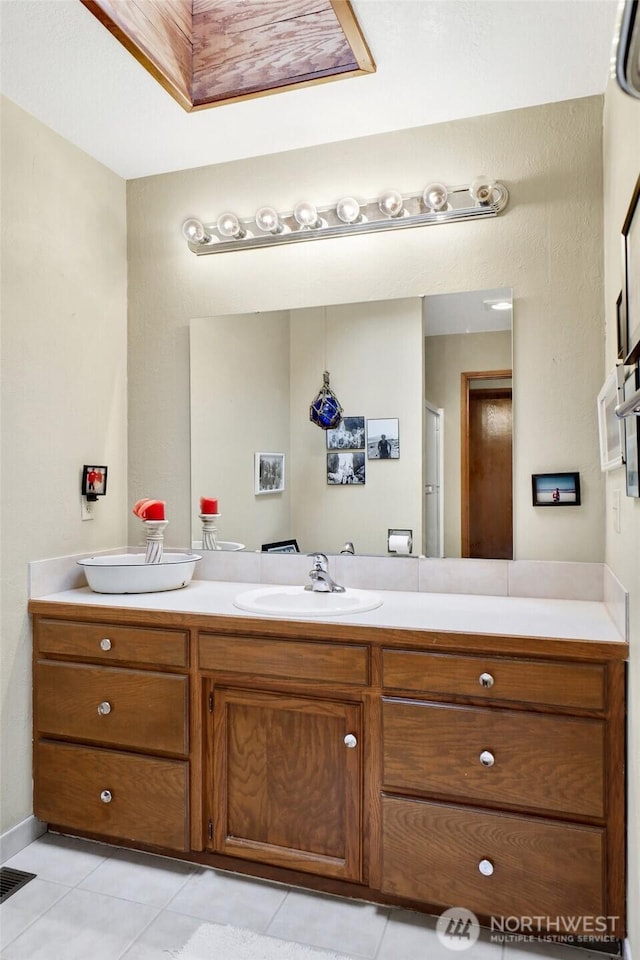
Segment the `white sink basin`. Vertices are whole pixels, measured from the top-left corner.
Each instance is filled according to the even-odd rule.
[[[344,615],[365,612],[375,609],[382,605],[382,598],[373,591],[347,588],[345,592],[327,593],[308,591],[301,586],[271,586],[254,589],[240,594],[233,600],[234,605],[243,611],[276,616],[299,617],[318,617]]]
[[[199,555],[182,553],[164,553],[160,563],[145,564],[145,554],[106,555],[90,557],[77,561],[83,568],[89,585],[94,592],[109,594],[132,594],[167,591],[184,587],[191,581]]]

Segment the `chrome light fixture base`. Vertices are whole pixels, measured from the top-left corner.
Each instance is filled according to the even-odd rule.
[[[278,233],[262,231],[254,218],[237,218],[241,230],[236,237],[225,236],[218,230],[216,221],[202,223],[202,231],[184,231],[189,249],[198,256],[244,250],[330,238],[445,223],[497,217],[508,204],[508,190],[502,183],[486,178],[485,189],[479,192],[477,179],[470,185],[448,188],[446,209],[434,211],[425,205],[423,191],[402,195],[402,210],[399,216],[390,216],[380,210],[380,198],[362,201],[360,205],[360,218],[355,222],[345,222],[338,216],[336,205],[317,207],[317,220],[314,226],[302,226],[292,211],[278,214],[278,221],[282,228]],[[202,240],[191,239],[194,234],[203,236]]]

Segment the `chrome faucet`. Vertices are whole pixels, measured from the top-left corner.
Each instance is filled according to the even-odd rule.
[[[347,540],[339,553],[344,554],[355,555],[355,550],[353,542]]]
[[[345,587],[339,585],[333,580],[328,571],[328,560],[325,554],[317,552],[307,555],[313,559],[313,566],[309,574],[311,582],[304,587],[306,591],[318,592],[339,593],[345,592]]]

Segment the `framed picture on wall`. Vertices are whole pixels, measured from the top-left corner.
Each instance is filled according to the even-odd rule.
[[[371,460],[392,459],[399,459],[400,455],[399,438],[399,420],[395,418],[367,419],[367,458]]]
[[[638,177],[628,211],[622,229],[624,265],[624,285],[623,292],[626,302],[627,348],[626,363],[630,364],[640,359],[640,177]]]
[[[89,501],[95,501],[98,497],[106,495],[108,467],[104,465],[100,466],[90,465],[83,465],[81,492]]]
[[[361,452],[344,453],[332,452],[327,454],[327,484],[332,485],[364,485],[366,481],[365,466],[365,453]]]
[[[619,360],[624,360],[628,352],[628,336],[626,310],[626,298],[621,290],[618,296],[616,306],[617,330],[617,356]]]
[[[363,449],[365,445],[365,418],[357,416],[343,417],[338,427],[326,431],[327,450],[354,449]]]
[[[554,473],[532,475],[533,506],[572,506],[581,504],[580,477],[578,472]]]
[[[255,495],[272,494],[283,492],[285,488],[285,455],[281,453],[270,453],[256,452],[254,456],[254,471]]]
[[[639,458],[640,436],[640,417],[631,415],[624,418],[626,477],[626,490],[627,496],[636,498],[640,497],[640,471]],[[634,364],[624,382],[623,391],[623,399],[628,399],[637,391],[640,384],[639,364]]]
[[[621,466],[623,462],[623,444],[624,440],[622,422],[615,414],[615,408],[619,401],[618,391],[617,371],[615,367],[606,380],[598,395],[597,400],[601,471],[605,472]]]

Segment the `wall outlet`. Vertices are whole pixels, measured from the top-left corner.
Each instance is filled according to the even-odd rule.
[[[84,496],[81,499],[81,515],[82,521],[93,520],[94,516],[93,510],[94,506],[94,502],[89,502]]]

